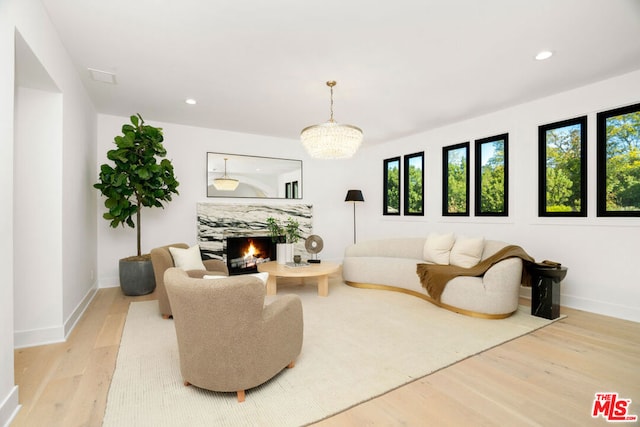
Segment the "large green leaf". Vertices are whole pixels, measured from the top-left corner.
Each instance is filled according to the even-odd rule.
[[[99,181],[92,186],[97,189],[106,197],[105,206],[108,211],[103,214],[104,219],[110,222],[110,227],[127,226],[135,228],[136,224],[134,220],[138,214],[141,206],[156,207],[163,207],[163,202],[172,200],[171,194],[179,194],[176,188],[179,184],[174,175],[174,167],[168,159],[159,159],[166,156],[166,151],[162,143],[164,139],[162,129],[145,124],[140,114],[130,116],[131,124],[127,123],[122,126],[122,134],[114,137],[115,148],[107,152],[107,158],[114,164],[104,164],[100,166]],[[138,254],[140,254],[140,241],[138,237]]]

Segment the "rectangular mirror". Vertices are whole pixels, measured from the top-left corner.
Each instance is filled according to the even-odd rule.
[[[302,160],[240,155],[223,153],[207,152],[207,197],[244,198],[281,198],[302,199]]]

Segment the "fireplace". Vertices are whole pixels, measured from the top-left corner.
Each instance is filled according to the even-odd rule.
[[[257,272],[257,266],[261,263],[276,260],[276,252],[275,245],[272,241],[270,236],[236,236],[236,237],[226,237],[226,257],[228,270],[230,275],[237,275]]]

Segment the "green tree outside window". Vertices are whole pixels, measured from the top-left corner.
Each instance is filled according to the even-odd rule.
[[[487,138],[476,140],[475,171],[475,214],[481,216],[506,216],[508,213],[508,133]]]
[[[405,176],[404,189],[405,199],[404,203],[405,209],[404,215],[424,215],[424,173],[423,169],[424,159],[424,152],[420,152],[414,154],[408,155],[404,157],[405,167]]]
[[[468,160],[469,142],[443,148],[443,215],[462,215],[460,216],[468,215],[468,202],[469,198],[468,193],[469,184],[468,165]]]
[[[387,159],[384,160],[384,184],[383,182],[384,190],[384,196],[383,215],[400,215],[400,157],[395,158]]]
[[[640,216],[640,103],[627,107],[621,108],[598,114],[598,216]]]
[[[586,216],[586,139],[587,117],[582,117],[545,125],[539,127],[539,216]]]

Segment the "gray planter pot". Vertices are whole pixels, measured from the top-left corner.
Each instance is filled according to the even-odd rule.
[[[137,296],[149,294],[155,290],[155,278],[151,261],[149,260],[137,260],[121,259],[119,262],[119,276],[121,289],[125,295],[132,296]]]

